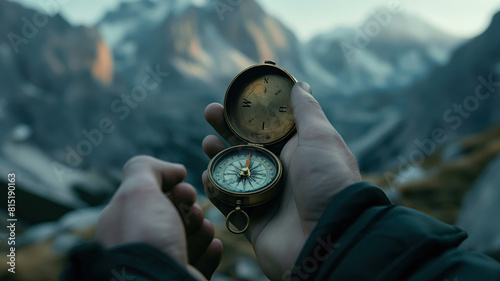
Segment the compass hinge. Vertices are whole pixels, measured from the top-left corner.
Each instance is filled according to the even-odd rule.
[[[248,143],[247,145],[251,146],[260,147],[264,147],[264,145],[260,144]]]

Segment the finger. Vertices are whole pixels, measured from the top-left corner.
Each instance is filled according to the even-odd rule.
[[[196,201],[196,191],[194,187],[190,184],[185,182],[183,182],[178,184],[170,191],[169,198],[175,206],[182,204],[190,206],[194,204]]]
[[[207,106],[204,114],[205,118],[218,133],[231,145],[238,145],[242,143],[242,142],[238,137],[234,135],[226,123],[224,116],[224,110],[222,105],[217,103],[212,103]]]
[[[314,142],[324,142],[324,137],[332,137],[338,134],[328,120],[321,107],[312,94],[310,86],[304,82],[297,82],[292,90],[291,97],[291,105],[299,137],[299,142],[303,141]]]
[[[215,230],[213,225],[208,219],[204,219],[200,228],[195,232],[187,236],[188,254],[190,264],[194,264],[198,261],[209,245],[214,237]]]
[[[161,188],[162,192],[167,192],[171,191],[173,187],[185,179],[187,171],[183,165],[176,164],[159,160],[149,156],[136,156],[129,160],[125,165],[123,171],[123,182],[129,181],[138,184],[122,184],[122,186],[133,186],[142,188],[146,188],[154,186]]]
[[[213,274],[217,268],[221,260],[223,250],[223,246],[222,241],[216,238],[211,241],[205,252],[199,259],[194,266],[209,280],[210,280]]]
[[[203,219],[203,212],[201,208],[198,204],[194,204],[196,200],[196,191],[193,186],[187,183],[183,182],[174,187],[168,196],[178,211],[184,223],[186,234],[189,234],[198,230],[201,226]]]
[[[214,135],[210,135],[206,137],[205,137],[202,143],[202,148],[205,153],[209,158],[213,158],[216,155],[221,151],[225,149],[226,147],[223,141],[216,136]]]
[[[191,206],[180,204],[177,209],[181,217],[185,227],[186,235],[190,235],[199,231],[202,226],[204,218],[203,210],[198,204],[194,204]]]

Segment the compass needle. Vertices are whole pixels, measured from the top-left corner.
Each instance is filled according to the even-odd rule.
[[[248,168],[250,164],[251,154],[250,152],[246,162],[245,167],[247,167]]]

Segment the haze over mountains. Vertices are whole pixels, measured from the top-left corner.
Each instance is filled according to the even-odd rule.
[[[38,182],[37,193],[52,192],[53,186],[60,186],[55,200],[71,206],[86,204],[70,188],[65,192],[60,191],[69,186],[91,191],[91,183],[84,183],[83,176],[75,178],[79,170],[117,179],[122,165],[130,157],[140,153],[154,155],[166,160],[185,163],[189,170],[189,180],[201,186],[199,176],[206,166],[208,160],[201,150],[201,141],[206,134],[213,132],[203,117],[203,110],[209,102],[222,101],[227,85],[238,72],[250,65],[272,59],[299,79],[309,82],[328,116],[356,155],[364,171],[380,171],[399,164],[398,156],[406,157],[417,148],[415,142],[432,136],[433,129],[442,128],[448,136],[447,141],[485,128],[498,121],[498,95],[481,102],[470,116],[461,120],[460,128],[454,129],[457,121],[443,120],[443,114],[456,103],[461,105],[469,95],[474,95],[479,76],[499,81],[500,15],[496,16],[486,33],[467,41],[444,34],[416,18],[405,15],[392,15],[390,22],[348,61],[341,47],[342,42],[353,45],[358,32],[374,19],[369,17],[366,24],[353,28],[342,28],[318,36],[306,44],[299,42],[293,32],[252,0],[247,0],[222,14],[208,1],[153,1],[125,2],[108,14],[94,28],[70,26],[61,16],[48,17],[46,23],[37,28],[33,20],[37,12],[6,0],[0,0],[0,34],[15,34],[25,39],[4,36],[0,37],[0,127],[5,133],[1,135],[0,170],[16,168],[23,171],[31,180],[25,183]],[[34,154],[49,168],[56,162],[62,181],[50,181],[46,171],[30,164]],[[114,129],[109,133],[96,134],[104,119],[110,120]],[[25,36],[23,29],[29,30],[23,16],[38,30]],[[126,98],[140,93],[141,99],[128,103]],[[14,157],[25,151],[26,159]],[[144,87],[145,78],[149,83],[155,87]],[[83,144],[91,143],[90,150]],[[450,119],[458,114],[452,111]]]

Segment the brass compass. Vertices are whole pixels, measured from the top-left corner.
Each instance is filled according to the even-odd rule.
[[[294,77],[271,61],[266,61],[265,63],[252,66],[242,71],[233,79],[226,92],[224,103],[224,114],[225,120],[232,132],[240,139],[247,144],[230,147],[222,151],[211,160],[208,167],[209,190],[218,199],[235,208],[226,217],[226,226],[232,232],[238,234],[243,233],[248,228],[250,221],[249,216],[243,209],[260,205],[272,199],[281,189],[281,179],[283,172],[282,164],[277,156],[267,149],[270,146],[285,142],[296,132],[295,125],[290,105],[291,89],[297,81]],[[240,212],[246,219],[245,225],[241,230],[229,225],[230,217]]]

